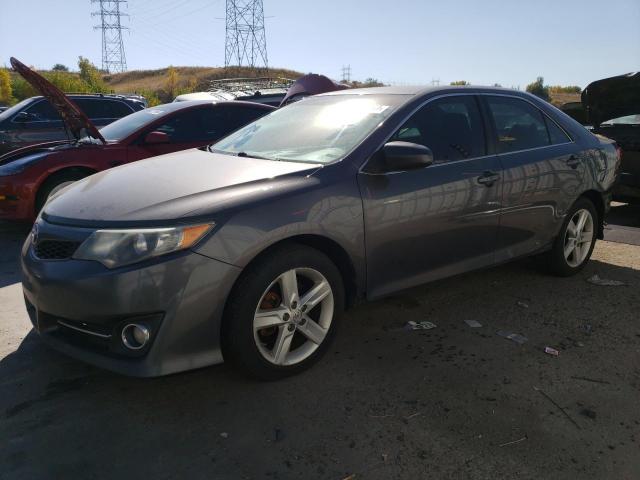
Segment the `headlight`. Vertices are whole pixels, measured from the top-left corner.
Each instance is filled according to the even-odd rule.
[[[138,262],[169,253],[189,248],[197,243],[207,233],[213,228],[214,223],[200,225],[168,228],[112,230],[97,230],[83,242],[72,257],[78,259],[98,261],[108,268],[114,268]]]

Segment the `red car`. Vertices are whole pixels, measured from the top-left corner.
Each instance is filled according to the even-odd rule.
[[[0,220],[32,221],[51,195],[68,184],[102,170],[154,156],[210,144],[237,129],[273,111],[274,107],[255,103],[234,101],[228,102],[199,101],[172,103],[142,110],[114,122],[98,130],[78,108],[59,89],[12,57],[12,66],[19,73],[58,109],[72,140],[44,143],[15,150],[0,157]]]

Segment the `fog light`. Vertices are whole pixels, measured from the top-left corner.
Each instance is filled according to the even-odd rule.
[[[127,324],[122,330],[122,341],[126,347],[132,350],[138,350],[144,347],[147,343],[150,337],[149,329],[146,326],[138,324]]]

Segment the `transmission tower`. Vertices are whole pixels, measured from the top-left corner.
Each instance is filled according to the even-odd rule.
[[[254,68],[262,64],[266,69],[268,65],[264,18],[263,0],[226,0],[226,30],[225,53],[225,68],[232,65],[247,66]]]
[[[349,83],[351,80],[351,67],[352,66],[348,65],[342,67],[342,82]]]
[[[128,0],[91,0],[91,3],[98,3],[101,11],[93,12],[91,16],[100,17],[100,24],[93,27],[102,30],[102,69],[107,72],[112,73],[123,72],[127,70],[126,60],[122,36],[122,30],[126,30],[129,28],[121,26],[121,17],[129,15],[120,12],[120,4],[124,4]]]

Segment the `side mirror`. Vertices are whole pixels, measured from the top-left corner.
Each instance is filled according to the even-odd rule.
[[[152,131],[146,135],[144,140],[145,144],[165,144],[170,143],[170,138],[168,134],[164,132],[156,131]]]
[[[433,153],[428,147],[414,143],[398,141],[394,141],[385,144],[382,150],[384,161],[384,170],[387,172],[413,170],[427,167],[433,163]]]

